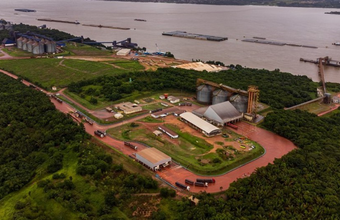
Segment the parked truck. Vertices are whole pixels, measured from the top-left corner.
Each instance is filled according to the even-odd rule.
[[[93,132],[95,133],[94,134],[102,138],[105,136],[100,132],[97,130]]]
[[[194,182],[188,179],[185,179],[185,183],[190,185],[194,185]]]
[[[132,149],[137,150],[138,147],[129,142],[124,142],[124,145],[130,147]]]
[[[190,190],[190,187],[185,185],[178,182],[176,182],[175,185],[182,189],[184,189],[188,191]]]
[[[207,187],[208,186],[208,182],[195,182],[195,186],[203,187]]]
[[[211,178],[213,179],[196,179],[196,182],[210,183],[215,183],[215,179]]]

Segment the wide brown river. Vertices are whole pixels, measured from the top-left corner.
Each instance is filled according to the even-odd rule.
[[[317,65],[313,64],[300,62],[300,58],[314,59],[321,57],[329,56],[334,60],[340,61],[340,46],[335,46],[331,44],[340,40],[340,15],[333,15],[323,14],[333,9],[309,8],[287,8],[263,6],[224,6],[154,3],[142,3],[103,1],[75,0],[0,0],[0,18],[17,23],[25,23],[33,25],[40,25],[45,24],[50,28],[55,28],[79,36],[89,37],[98,41],[106,41],[121,40],[131,37],[133,42],[138,43],[142,47],[146,47],[150,52],[159,51],[171,51],[176,58],[190,60],[194,59],[222,61],[226,64],[239,64],[246,67],[263,68],[271,70],[278,69],[298,75],[306,75],[315,81],[319,81]],[[179,30],[194,33],[228,37],[227,41],[217,42],[162,36],[162,32]],[[287,46],[279,46],[242,42],[241,39],[252,38],[256,36],[279,42],[317,46],[317,49]],[[122,30],[90,27],[72,24],[45,22],[35,20],[39,18],[48,18],[73,21],[77,20],[82,24],[97,24],[132,28],[129,30]],[[336,82],[340,83],[340,68],[326,67],[325,72],[326,81]],[[21,12],[14,11],[15,8],[25,8],[37,10],[33,13]],[[147,20],[147,22],[133,21],[137,18]]]

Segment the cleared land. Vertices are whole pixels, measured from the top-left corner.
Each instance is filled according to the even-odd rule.
[[[91,79],[103,75],[116,75],[136,69],[140,70],[142,67],[135,61],[125,61],[123,64],[118,62],[121,65],[130,66],[129,69],[118,68],[109,63],[88,61],[86,60],[64,59],[40,58],[38,59],[6,60],[0,60],[0,68],[8,71],[20,76],[28,79],[33,82],[41,85],[46,88],[51,89],[52,86],[59,88],[67,86],[70,82],[77,82],[81,80]],[[133,64],[128,65],[129,62]]]
[[[173,116],[168,116],[163,119],[164,123],[159,120],[150,120],[144,119],[143,122],[138,122],[139,127],[132,127],[128,125],[124,125],[113,129],[107,130],[109,134],[121,140],[135,140],[157,148],[172,157],[175,161],[179,162],[184,166],[197,173],[205,175],[221,174],[247,161],[255,158],[259,156],[263,153],[263,148],[259,145],[251,140],[241,139],[241,136],[229,130],[227,130],[229,138],[224,138],[221,136],[207,138],[197,131],[193,129]],[[157,137],[152,132],[157,129],[159,125],[164,125],[180,135],[178,139],[172,139],[165,134]],[[252,146],[256,147],[253,149],[250,147]]]

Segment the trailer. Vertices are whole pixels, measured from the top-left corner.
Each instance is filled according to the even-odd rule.
[[[213,179],[196,179],[196,182],[210,183],[215,183],[215,179],[211,178]]]
[[[195,186],[203,187],[207,187],[208,186],[208,182],[195,182]]]
[[[105,136],[100,132],[97,130],[93,132],[95,133],[94,134],[102,138]]]
[[[185,183],[190,185],[194,185],[194,182],[188,179],[185,179]]]
[[[185,185],[178,182],[176,182],[175,185],[182,189],[184,189],[188,191],[190,190],[190,187]]]
[[[238,129],[238,126],[236,125],[231,123],[227,123],[227,127],[228,126],[236,130]]]
[[[138,147],[134,145],[129,142],[124,142],[124,145],[130,147],[132,149],[137,150]]]
[[[150,111],[149,113],[153,113],[158,112],[164,110],[161,108],[157,109],[151,110]]]
[[[93,121],[88,118],[85,118],[85,121],[91,125],[93,125]]]

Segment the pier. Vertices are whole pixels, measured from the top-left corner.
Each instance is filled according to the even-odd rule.
[[[333,60],[330,58],[327,57],[322,59],[322,64],[325,65],[329,66],[340,67],[340,61]],[[319,59],[321,58],[319,58],[315,60],[300,58],[300,61],[305,62],[313,63],[315,64],[319,64]]]

